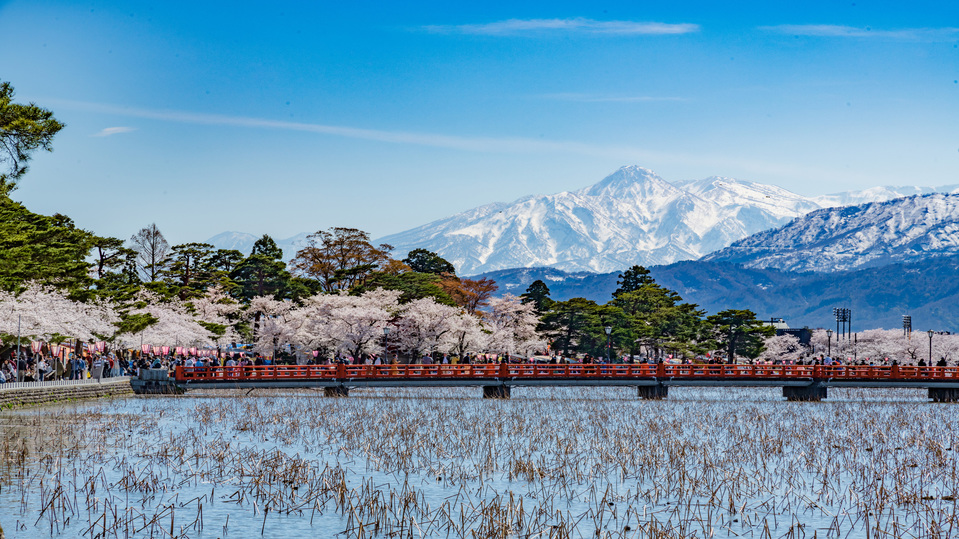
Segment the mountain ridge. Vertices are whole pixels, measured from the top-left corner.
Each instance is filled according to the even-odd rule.
[[[570,271],[608,271],[637,264],[649,265],[683,259],[694,259],[754,232],[779,225],[818,206],[788,191],[752,182],[713,178],[697,184],[699,193],[669,183],[648,169],[634,165],[620,168],[597,183],[577,190],[523,197],[514,202],[483,206],[378,240],[395,246],[399,257],[414,248],[425,248],[436,252],[448,260],[462,273],[474,273],[509,267],[546,265]],[[727,199],[738,195],[745,201],[733,206]],[[766,193],[777,189],[776,199]],[[495,213],[482,210],[493,208]]]
[[[852,206],[821,209],[798,218],[779,228],[760,232],[733,243],[727,247],[702,257],[704,261],[735,263],[750,268],[771,268],[789,271],[806,271],[821,272],[881,266],[903,262],[921,262],[934,257],[959,254],[959,194],[934,193]]]
[[[549,195],[527,195],[512,202],[492,202],[374,241],[395,245],[394,256],[400,258],[415,247],[433,250],[451,262],[461,275],[518,267],[552,266],[569,271],[609,272],[640,264],[649,266],[700,258],[754,233],[776,228],[823,205],[868,199],[885,200],[905,194],[945,190],[959,192],[959,184],[939,187],[881,187],[809,198],[772,185],[717,176],[702,179],[667,182],[648,169],[634,165],[622,167],[593,185]],[[234,248],[247,254],[258,236],[227,231],[207,240],[219,248]],[[304,245],[306,232],[277,241],[287,261]]]

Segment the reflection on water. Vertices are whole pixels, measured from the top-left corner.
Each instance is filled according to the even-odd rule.
[[[829,401],[817,403],[784,402],[778,389],[671,389],[668,401],[641,401],[627,388],[514,389],[511,400],[483,400],[475,389],[353,390],[349,398],[325,398],[316,392],[223,392],[101,401],[80,405],[36,408],[0,414],[3,443],[0,467],[0,522],[10,537],[248,537],[343,537],[814,537],[879,536],[902,537],[949,536],[956,523],[956,405],[928,403],[919,391],[832,390]]]

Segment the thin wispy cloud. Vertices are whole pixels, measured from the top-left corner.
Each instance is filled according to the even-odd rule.
[[[467,137],[452,135],[381,130],[320,124],[282,121],[249,117],[212,114],[183,111],[150,109],[47,98],[42,101],[67,109],[185,124],[252,128],[304,132],[364,140],[479,152],[513,154],[532,153],[572,153],[582,155],[615,158],[624,163],[667,163],[700,164],[711,167],[735,167],[761,174],[785,174],[827,177],[833,176],[830,171],[802,166],[739,159],[724,155],[708,155],[655,151],[633,146],[591,144],[569,141],[555,141],[517,137]]]
[[[759,27],[762,30],[791,35],[818,37],[856,38],[871,38],[905,40],[928,41],[954,39],[959,37],[959,28],[953,27],[931,28],[881,29],[866,27],[856,27],[840,25],[824,25],[787,25],[767,26]]]
[[[136,130],[136,128],[128,127],[108,127],[103,129],[99,132],[92,135],[94,137],[105,137],[118,134],[127,133],[131,132]]]
[[[479,24],[449,25],[430,25],[422,27],[427,31],[435,33],[490,35],[511,35],[541,33],[575,33],[626,35],[674,35],[698,32],[700,28],[698,24],[684,23],[675,24],[655,22],[617,21],[600,21],[582,18],[570,19],[515,19]]]
[[[590,103],[632,103],[655,102],[674,102],[685,101],[686,99],[681,97],[667,96],[617,95],[583,94],[584,93],[552,93],[539,96],[546,99]]]
[[[381,142],[404,144],[482,152],[515,153],[538,152],[570,152],[588,155],[619,155],[638,152],[635,148],[618,148],[564,141],[552,141],[515,137],[469,137],[443,134],[382,130],[312,123],[294,122],[250,117],[213,114],[184,111],[117,106],[109,104],[83,102],[47,98],[45,102],[65,108],[125,117],[138,118],[184,124],[239,127],[304,132]],[[645,154],[649,158],[653,153]]]

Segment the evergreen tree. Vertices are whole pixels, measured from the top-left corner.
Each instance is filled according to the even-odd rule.
[[[185,300],[201,296],[211,283],[212,277],[209,260],[213,252],[213,246],[206,243],[188,243],[174,246],[171,250],[167,265],[162,274],[167,283],[174,289],[181,300]]]
[[[734,360],[736,355],[752,358],[757,357],[763,350],[765,338],[775,334],[775,329],[757,319],[755,313],[749,310],[740,310],[728,309],[706,318],[706,320],[710,327],[715,347],[726,351],[728,360]]]
[[[402,261],[406,264],[415,272],[424,273],[437,274],[435,275],[446,274],[455,275],[455,269],[453,265],[436,253],[422,248],[412,249]]]
[[[697,309],[696,305],[681,303],[682,299],[677,293],[653,283],[642,285],[634,290],[620,294],[610,302],[624,311],[631,338],[630,354],[640,353],[639,346],[644,345],[652,349],[653,357],[658,357],[663,350],[681,354],[701,351],[697,344],[701,339],[701,321],[704,313]]]
[[[237,297],[247,302],[257,296],[272,296],[278,299],[297,298],[308,292],[301,284],[294,280],[282,259],[282,252],[271,237],[265,235],[254,244],[250,255],[237,265],[231,273],[230,277],[237,287],[234,293]]]
[[[547,285],[541,280],[536,280],[526,289],[525,293],[521,295],[521,300],[524,304],[532,302],[537,312],[541,314],[549,309],[554,302],[550,297],[550,291]]]
[[[65,126],[54,118],[51,111],[41,108],[32,103],[25,105],[13,103],[15,92],[9,83],[3,81],[0,85],[0,167],[7,169],[0,172],[0,194],[5,195],[15,189],[18,181],[28,171],[28,163],[33,152],[38,149],[52,151],[52,138]]]
[[[398,273],[375,272],[360,286],[355,287],[350,291],[350,295],[357,295],[380,288],[387,290],[398,290],[402,293],[399,299],[400,303],[404,304],[417,299],[432,298],[438,303],[451,306],[457,305],[447,292],[440,286],[441,278],[437,275],[430,273],[423,273],[412,271]]]
[[[251,255],[262,255],[274,260],[283,260],[283,251],[269,235],[265,234],[255,242],[251,250]]]
[[[76,227],[70,218],[59,214],[48,216],[32,213],[22,205],[13,201],[7,195],[0,195],[0,289],[18,292],[30,281],[49,284],[75,292],[87,289],[92,282],[87,258],[93,245],[100,239],[88,232]]]
[[[642,286],[655,283],[654,279],[650,276],[649,270],[642,266],[635,265],[620,275],[617,281],[618,286],[617,290],[613,292],[613,298],[617,297],[621,294],[637,290]]]
[[[582,298],[573,298],[566,301],[553,303],[549,311],[544,314],[539,329],[547,335],[553,343],[554,349],[560,349],[566,357],[572,352],[579,352],[595,354],[603,350],[606,342],[605,325],[613,323],[615,308],[598,305],[593,301]]]

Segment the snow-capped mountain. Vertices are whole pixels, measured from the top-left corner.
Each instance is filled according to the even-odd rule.
[[[215,235],[205,242],[211,244],[218,249],[233,250],[241,251],[244,255],[248,255],[258,237],[252,234],[242,232],[228,231]]]
[[[455,265],[459,273],[466,275],[515,267],[548,266],[570,271],[608,272],[628,267],[634,264],[653,265],[698,258],[753,233],[783,224],[818,207],[814,202],[777,187],[719,177],[675,185],[667,182],[648,169],[627,165],[596,184],[576,191],[522,198],[510,204],[490,204],[378,240],[393,245],[396,257],[418,247],[435,251]]]
[[[742,264],[749,268],[772,268],[789,271],[831,271],[873,267],[902,262],[917,262],[940,256],[959,254],[959,194],[940,194],[936,193],[845,207],[817,210],[780,228],[755,234],[707,256],[702,260]]]
[[[424,248],[435,251],[455,265],[459,274],[470,275],[510,268],[547,266],[569,271],[611,272],[621,270],[635,264],[652,265],[697,259],[752,234],[780,226],[815,209],[889,200],[929,192],[959,192],[959,185],[938,187],[880,187],[808,198],[775,186],[721,177],[669,183],[650,171],[637,166],[626,166],[593,185],[576,191],[523,197],[511,203],[492,203],[374,241],[393,245],[395,258],[403,258],[411,249]],[[237,249],[247,254],[259,236],[237,232],[225,232],[207,240],[219,248]],[[277,242],[289,261],[305,243],[306,232]]]

